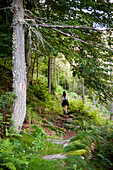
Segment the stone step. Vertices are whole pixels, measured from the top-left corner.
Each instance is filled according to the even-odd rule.
[[[63,127],[67,129],[71,129],[75,128],[75,125],[71,124],[63,124]]]
[[[68,157],[64,154],[62,153],[58,153],[60,154],[47,155],[42,157],[42,159],[52,160],[53,159],[64,159]]]

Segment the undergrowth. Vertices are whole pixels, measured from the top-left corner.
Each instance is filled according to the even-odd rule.
[[[54,144],[50,141],[47,141],[48,136],[47,135],[41,126],[42,122],[41,118],[45,118],[48,122],[50,121],[54,122],[58,115],[62,113],[61,100],[61,89],[59,88],[60,94],[57,88],[57,95],[44,95],[46,94],[41,92],[42,96],[40,100],[36,94],[34,93],[38,90],[34,89],[29,89],[27,99],[27,120],[29,120],[29,124],[30,128],[28,131],[23,130],[20,134],[14,134],[13,129],[11,135],[8,131],[5,139],[0,139],[0,169],[17,170],[27,170],[25,169],[34,170],[50,170],[84,170],[99,170],[103,169],[104,170],[113,168],[113,160],[112,156],[113,152],[113,124],[108,118],[101,114],[100,114],[99,110],[94,108],[90,102],[84,105],[81,100],[77,98],[77,95],[69,95],[74,98],[69,98],[69,111],[73,111],[74,119],[73,117],[75,127],[74,130],[77,134],[76,136],[72,138],[68,146],[67,145],[64,149],[62,145]],[[11,99],[5,96],[4,97],[5,104],[2,100],[3,96],[1,96],[1,105],[2,113],[8,113],[12,114],[12,105],[14,101],[10,95]],[[67,156],[67,158],[62,160],[46,160],[42,159],[43,156],[53,154],[62,153],[64,152]],[[1,114],[2,125],[3,123],[3,114]],[[32,123],[35,118],[36,124]],[[3,107],[3,106],[5,106],[5,112]],[[10,101],[6,100],[6,97]]]

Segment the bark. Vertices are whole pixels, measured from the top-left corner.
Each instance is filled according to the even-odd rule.
[[[100,100],[100,112],[102,112],[102,104]]]
[[[111,111],[110,116],[110,120],[113,120],[113,102],[111,102]]]
[[[39,67],[38,56],[37,59],[37,79],[38,79]]]
[[[111,100],[110,111],[111,109],[110,114],[110,120],[113,120],[113,101],[112,101]],[[112,70],[110,74],[111,74],[111,87],[113,84],[113,66],[111,66],[111,70]],[[111,65],[113,61],[113,56],[111,59]],[[112,99],[113,100],[113,97]]]
[[[104,28],[100,29],[92,27],[85,26],[71,25],[73,26],[69,25],[53,25],[41,24],[37,24],[38,27],[51,28],[59,28],[66,29],[64,28],[69,29],[83,29],[90,30],[94,30],[98,31],[103,32],[107,30],[113,30],[113,28],[109,27],[111,28],[107,28],[103,29]],[[29,24],[32,26],[37,26],[34,24]]]
[[[17,97],[14,104],[13,111],[12,119],[14,123],[13,122],[13,126],[15,127],[15,129],[20,131],[26,114],[26,71],[25,56],[24,39],[24,26],[22,20],[23,22],[24,17],[23,0],[13,0],[13,5],[12,3],[13,9],[13,90]]]
[[[34,83],[33,80],[33,75],[35,66],[36,56],[35,54],[35,56],[32,68],[32,75],[31,77],[32,87]]]
[[[58,86],[59,84],[59,62],[58,64]]]
[[[74,77],[73,88],[74,93],[75,91],[75,79]]]
[[[31,32],[29,28],[28,41],[28,46],[29,50],[27,52],[26,57],[27,71],[27,88],[29,86],[29,82],[31,75],[31,47],[32,43],[31,38]]]
[[[92,92],[93,98],[93,102],[95,107],[96,107],[95,96]]]
[[[79,94],[79,80],[77,76],[77,84],[76,93]]]
[[[48,83],[49,93],[51,93],[51,58],[49,56],[48,61]]]
[[[82,98],[84,105],[85,103],[85,92],[84,83],[84,79],[82,77]]]
[[[56,61],[54,57],[54,74],[55,80],[55,84],[57,84],[56,75]]]

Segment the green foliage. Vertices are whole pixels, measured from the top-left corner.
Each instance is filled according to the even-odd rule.
[[[112,158],[113,152],[113,125],[109,125],[101,127],[100,132],[99,136],[100,135],[101,135],[103,139],[101,145],[97,145],[96,151],[95,149],[93,155],[93,156],[95,159],[90,160],[93,161],[93,165],[94,164],[96,168],[100,168],[100,167],[104,170],[108,168],[108,166],[110,170],[111,169],[113,168],[113,156]]]
[[[62,96],[63,90],[64,89],[60,86],[57,86],[57,90],[56,88],[58,95]]]
[[[105,123],[108,118],[108,116],[107,118],[104,114],[103,116],[103,113],[100,113],[99,109],[93,106],[91,102],[86,102],[86,105],[85,103],[84,105],[82,100],[78,100],[78,98],[73,100],[72,100],[68,103],[70,103],[69,107],[69,111],[71,111],[76,115],[84,117],[82,118],[86,120],[91,119],[98,125],[101,125]],[[80,118],[79,116],[78,118]]]
[[[37,111],[34,111],[33,107],[32,107],[29,105],[27,105],[26,114],[26,120],[27,118],[26,123],[30,123],[28,124],[33,123],[33,119],[34,120],[39,123],[41,123],[41,121],[39,115],[35,112]],[[41,108],[42,107],[44,106],[40,106],[40,110]],[[40,103],[36,104],[39,105],[39,104]],[[37,108],[38,110],[38,107]]]
[[[106,126],[105,123],[101,126],[97,126],[97,124],[95,124],[95,122],[90,119],[87,120],[86,118],[85,121],[83,116],[80,117],[76,118],[78,122],[79,121],[80,121],[79,124],[81,130],[79,130],[76,136],[71,139],[70,143],[65,149],[66,152],[70,154],[68,155],[76,155],[81,153],[79,151],[83,152],[81,151],[84,149],[86,150],[86,154],[84,154],[85,162],[86,160],[86,164],[90,169],[90,165],[92,169],[102,169],[104,170],[108,168],[108,166],[111,170],[113,166],[113,161],[112,157],[113,151],[112,143],[113,135],[113,129],[112,122],[106,123]],[[76,164],[80,169],[80,165],[76,163],[78,162],[73,162],[73,164]],[[89,156],[92,152],[92,158],[89,158]],[[71,160],[72,156],[69,160],[72,161],[73,159]]]
[[[6,129],[10,129],[9,128],[12,122],[11,120],[12,116],[12,111],[13,103],[15,102],[14,98],[15,100],[16,96],[13,92],[6,92],[6,93],[5,95],[1,95],[0,98],[0,136],[3,137],[6,135]]]
[[[48,100],[46,102],[46,108],[47,108],[46,112],[48,113],[52,113],[56,115],[56,114],[61,112],[62,110],[61,103],[61,99],[60,99],[56,96],[51,96],[53,95],[49,96]]]
[[[12,170],[14,170],[19,169],[17,170],[23,169],[27,169],[27,168],[35,170],[35,169],[39,169],[41,168],[43,170],[47,168],[50,169],[52,168],[56,170],[58,168],[59,170],[61,166],[62,168],[60,169],[62,169],[64,165],[62,160],[59,161],[59,160],[52,161],[44,160],[40,157],[44,155],[44,154],[59,153],[61,152],[62,146],[59,147],[59,145],[51,143],[46,141],[47,136],[42,128],[37,125],[31,125],[32,129],[29,133],[27,132],[22,133],[21,136],[13,137],[14,138],[10,137],[9,139],[4,140],[0,139],[0,168]]]
[[[70,170],[74,168],[75,167],[76,167],[77,170],[79,169],[82,170],[93,170],[93,168],[89,165],[88,164],[84,159],[79,156],[75,155],[74,156],[70,156],[66,159],[67,169],[67,170],[70,169]],[[75,164],[76,166],[74,166]]]
[[[34,156],[33,156],[29,166],[29,170],[36,170],[34,169],[43,170],[48,170],[46,169],[51,170],[65,170],[64,165],[63,166],[64,161],[62,160],[42,160],[44,159],[37,157],[36,155]]]
[[[75,142],[69,144],[69,145],[65,147],[65,151],[67,152],[80,149],[86,149],[86,145],[82,144],[76,140],[77,141],[73,141]]]
[[[33,93],[39,100],[46,101],[49,95],[49,94],[46,82],[44,82],[40,79],[38,79],[36,83],[35,82],[34,86],[30,86],[29,88],[31,88]]]
[[[28,165],[28,161],[27,160],[28,156],[24,154],[24,153],[21,147],[20,143],[16,143],[14,144],[9,141],[9,139],[3,140],[0,139],[0,168],[12,170],[16,170],[16,169],[20,170],[21,169],[25,169],[26,165]]]
[[[31,124],[30,126],[32,127],[32,131],[31,132],[27,134],[28,133],[24,133],[23,136],[22,134],[23,138],[21,138],[22,142],[22,144],[24,148],[25,151],[28,152],[34,153],[39,152],[44,150],[46,146],[45,147],[45,143],[44,141],[47,137],[47,136],[43,129],[37,125],[35,124]]]
[[[75,100],[74,98],[74,100],[69,102],[69,110],[73,111],[72,110],[75,112],[75,113],[81,111],[83,109],[84,105],[82,100],[77,100],[79,99]]]

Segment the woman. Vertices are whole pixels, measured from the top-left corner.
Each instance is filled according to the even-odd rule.
[[[62,101],[63,113],[67,115],[67,106],[69,106],[68,97],[67,93],[64,91],[63,90]]]

